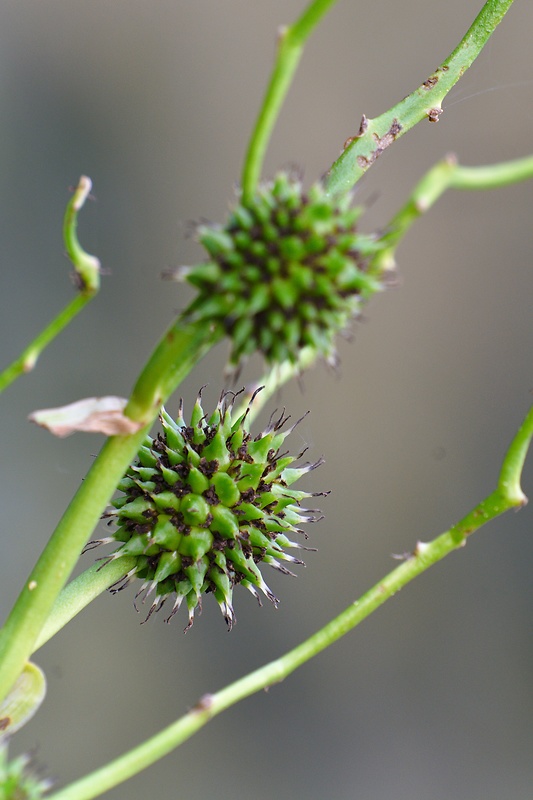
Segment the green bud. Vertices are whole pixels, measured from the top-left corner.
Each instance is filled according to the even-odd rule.
[[[258,349],[270,364],[286,360],[297,362],[301,348],[311,347],[333,364],[336,358],[335,339],[359,313],[362,303],[383,286],[380,275],[369,275],[370,260],[384,246],[376,237],[360,234],[356,227],[362,210],[352,206],[351,195],[330,196],[322,184],[316,184],[305,194],[300,181],[280,172],[272,182],[263,184],[246,204],[238,202],[231,212],[225,227],[202,224],[197,229],[198,239],[210,255],[207,264],[184,268],[179,276],[197,287],[198,295],[184,313],[185,320],[211,320],[224,328],[233,342],[229,366],[234,367]]]

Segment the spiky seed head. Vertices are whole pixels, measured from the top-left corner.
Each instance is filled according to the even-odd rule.
[[[198,395],[189,424],[184,420],[182,403],[176,421],[163,409],[160,416],[162,431],[155,438],[147,437],[136,458],[118,487],[123,494],[113,502],[114,508],[107,515],[117,528],[111,536],[89,544],[119,543],[118,547],[105,562],[127,555],[136,557],[136,565],[114,591],[120,590],[135,577],[143,581],[135,598],[154,596],[147,619],[169,599],[174,598],[168,622],[184,603],[188,610],[189,620],[185,631],[192,625],[196,608],[201,609],[202,594],[213,593],[230,630],[235,621],[232,598],[234,586],[241,583],[260,601],[261,592],[275,605],[279,602],[264,580],[259,567],[265,563],[286,574],[292,574],[286,564],[304,564],[286,549],[310,549],[290,537],[304,535],[300,527],[303,523],[316,521],[315,510],[302,507],[302,501],[316,495],[291,488],[298,478],[318,466],[321,462],[293,465],[304,453],[294,458],[279,449],[294,426],[287,427],[288,418],[284,413],[272,419],[264,431],[253,438],[246,425],[249,408],[235,413],[235,394],[224,393],[211,417],[206,417]]]
[[[52,781],[40,777],[30,757],[25,754],[19,756],[9,762],[7,754],[7,746],[4,741],[0,746],[0,800],[40,800],[52,785]]]
[[[302,349],[310,346],[329,361],[334,363],[336,357],[335,338],[358,315],[362,302],[383,287],[379,277],[368,273],[369,258],[382,247],[378,238],[358,233],[357,225],[362,209],[353,206],[351,194],[329,196],[322,183],[317,183],[305,194],[300,180],[281,171],[272,182],[262,184],[250,201],[237,202],[224,226],[201,224],[197,227],[197,237],[207,251],[209,260],[197,266],[182,268],[177,275],[197,287],[198,295],[184,313],[186,319],[215,321],[223,326],[232,343],[230,367],[234,368],[255,351],[261,351],[268,363],[296,362]]]

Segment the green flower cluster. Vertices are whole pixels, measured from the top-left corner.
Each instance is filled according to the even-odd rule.
[[[351,194],[329,196],[321,182],[304,194],[301,182],[285,173],[279,173],[272,182],[262,184],[250,202],[236,204],[224,226],[201,224],[197,227],[198,239],[208,252],[208,260],[200,265],[182,268],[177,275],[196,287],[199,293],[184,313],[185,319],[214,321],[222,326],[233,343],[229,365],[234,368],[258,349],[269,363],[296,362],[302,348],[310,346],[330,362],[336,361],[335,338],[358,315],[362,301],[382,288],[381,280],[367,271],[370,259],[382,246],[376,238],[358,233],[356,228],[362,209],[353,206]]]
[[[112,536],[89,544],[119,543],[119,547],[105,562],[127,555],[137,558],[136,565],[113,591],[119,591],[135,576],[144,581],[136,597],[156,594],[146,619],[172,596],[175,600],[167,622],[185,601],[189,614],[188,631],[204,593],[213,593],[230,630],[235,621],[232,599],[234,585],[241,583],[260,601],[260,591],[275,605],[278,601],[263,579],[258,565],[267,564],[286,574],[292,574],[283,563],[304,563],[286,552],[286,548],[307,548],[287,537],[303,533],[299,526],[303,523],[315,521],[314,510],[301,507],[302,500],[316,495],[290,488],[303,475],[318,466],[321,462],[291,466],[303,453],[295,458],[279,451],[283,442],[295,426],[283,430],[288,418],[283,414],[272,420],[262,434],[252,437],[246,426],[250,405],[242,413],[234,414],[235,395],[225,393],[211,416],[206,417],[198,395],[189,425],[184,421],[182,403],[176,422],[163,410],[160,416],[162,431],[155,439],[148,437],[118,488],[123,494],[113,502],[114,509],[107,514],[117,526]]]
[[[51,781],[40,778],[32,772],[30,758],[26,755],[22,755],[8,762],[6,743],[1,743],[0,748],[0,800],[39,800],[51,786]]]

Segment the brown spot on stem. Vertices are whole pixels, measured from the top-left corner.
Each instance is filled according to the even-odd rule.
[[[365,133],[368,127],[368,121],[367,116],[363,114],[358,132],[358,133],[353,136],[348,137],[344,143],[343,150],[344,150],[353,142],[357,139],[362,137]]]
[[[427,114],[429,122],[430,122],[434,123],[439,121],[440,114],[442,113],[442,108],[438,107],[434,107],[429,110]]]
[[[2,718],[0,720],[0,731],[3,731],[7,729],[11,723],[11,719],[9,716]]]
[[[394,118],[388,131],[381,137],[380,137],[375,133],[371,135],[377,147],[371,152],[369,156],[358,156],[357,160],[358,166],[365,171],[381,154],[385,149],[391,145],[402,130],[402,126],[396,118]]]
[[[358,137],[362,137],[366,131],[368,127],[368,120],[365,114],[364,113],[361,119],[359,130],[357,136]]]
[[[193,713],[200,713],[204,712],[209,711],[213,703],[213,697],[211,694],[205,693],[199,700],[192,710]]]
[[[429,90],[433,88],[438,83],[439,77],[436,75],[432,75],[421,85],[427,90]]]

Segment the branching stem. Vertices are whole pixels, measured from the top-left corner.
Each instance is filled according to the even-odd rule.
[[[333,165],[326,180],[330,192],[348,191],[387,147],[424,118],[436,123],[442,111],[442,102],[450,90],[475,60],[514,0],[488,0],[459,44],[434,72],[413,92],[389,110],[374,119],[362,118],[360,129],[349,138],[343,152]],[[299,63],[306,40],[323,17],[334,4],[336,0],[314,0],[293,25],[282,28],[279,35],[276,57],[269,83],[248,146],[242,172],[242,197],[244,204],[253,195],[260,179],[264,158],[273,129]]]
[[[452,155],[436,164],[427,172],[415,187],[408,200],[386,226],[384,235],[380,238],[385,246],[372,260],[370,271],[376,275],[395,268],[395,250],[410,228],[422,215],[428,211],[447,189],[469,190],[494,189],[533,178],[533,156],[496,164],[473,167],[460,166]]]
[[[122,476],[138,451],[141,443],[157,414],[160,406],[221,334],[205,323],[185,326],[178,320],[166,332],[141,375],[133,391],[126,413],[142,427],[131,435],[109,437],[64,514],[27,581],[0,634],[0,701],[5,696],[22,670],[33,649],[58,596],[77,562],[80,552],[91,535]]]
[[[450,156],[431,168],[416,186],[407,202],[389,223],[382,239],[387,246],[375,256],[370,267],[371,271],[379,274],[394,267],[396,248],[415,221],[433,205],[446,189],[476,190],[497,188],[533,177],[533,155],[525,158],[498,164],[475,167],[462,167]],[[57,600],[35,647],[39,647],[59,630],[97,596],[123,577],[131,567],[130,559],[122,558],[107,566],[104,572],[92,567],[63,589]],[[286,362],[273,368],[260,379],[248,388],[235,412],[236,416],[244,414],[257,388],[263,386],[263,390],[255,394],[248,419],[250,425],[273,395],[287,382],[311,367],[317,359],[313,348],[305,348],[296,364]],[[153,412],[165,390],[151,379],[157,372],[161,351],[157,349],[139,380],[130,405],[142,415]],[[521,458],[525,458],[528,442],[524,439],[517,439],[510,450],[502,471],[500,480],[505,482],[504,492],[520,501],[523,497],[520,487],[516,482],[517,471],[515,462],[518,457],[513,448],[522,447]]]
[[[424,118],[436,123],[441,113],[444,98],[475,60],[512,4],[513,0],[488,0],[459,44],[445,60],[417,89],[379,117],[369,119],[363,116],[359,131],[349,138],[341,155],[334,163],[325,180],[330,193],[348,191],[387,148]]]
[[[533,435],[533,407],[517,433],[505,457],[496,490],[470,512],[464,519],[429,543],[418,542],[413,553],[365,594],[324,627],[291,651],[214,694],[204,695],[190,712],[148,740],[104,767],[50,796],[49,800],[91,800],[135,775],[161,758],[188,739],[221,712],[247,697],[282,681],[300,666],[324,650],[350,631],[420,574],[452,552],[466,543],[468,536],[488,522],[511,508],[524,506],[526,499],[520,487],[520,478],[525,457]]]

